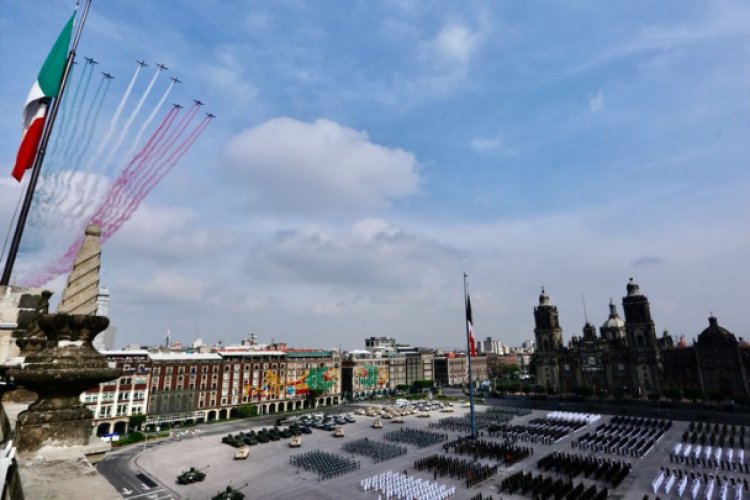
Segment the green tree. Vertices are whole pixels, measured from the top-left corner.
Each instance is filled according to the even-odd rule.
[[[136,414],[129,417],[129,424],[128,426],[131,431],[139,429],[141,425],[143,425],[146,421],[146,415],[142,414]]]
[[[239,418],[243,418],[254,417],[258,415],[258,409],[256,405],[240,405],[237,410],[237,414]]]

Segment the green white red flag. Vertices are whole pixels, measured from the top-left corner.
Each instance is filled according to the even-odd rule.
[[[23,134],[15,165],[12,172],[13,177],[20,182],[23,177],[25,170],[30,169],[33,165],[37,150],[44,128],[51,99],[58,95],[66,64],[73,28],[75,12],[66,24],[49,53],[27,98],[22,112],[23,122]]]

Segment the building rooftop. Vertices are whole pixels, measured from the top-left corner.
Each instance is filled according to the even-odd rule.
[[[157,353],[151,353],[149,354],[152,360],[159,361],[179,361],[183,360],[187,361],[192,360],[220,360],[223,358],[219,354],[213,353],[181,353],[183,352],[175,353],[176,352],[164,353],[161,352]]]

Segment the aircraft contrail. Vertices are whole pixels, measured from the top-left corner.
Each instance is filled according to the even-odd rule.
[[[142,149],[134,158],[110,188],[108,196],[104,199],[90,219],[91,223],[102,225],[103,217],[111,206],[108,200],[126,183],[128,178],[134,174],[133,166],[151,151],[164,134],[178,112],[178,109],[172,109],[165,117]],[[40,286],[47,283],[59,275],[69,271],[79,247],[83,239],[82,235],[73,242],[62,256],[47,266],[45,270],[24,281],[30,286]]]
[[[62,153],[58,158],[62,163],[62,168],[66,168],[70,167],[66,163],[74,146],[77,142],[80,128],[78,125],[85,100],[88,94],[88,90],[93,74],[93,64],[86,63],[84,70],[85,78],[82,74],[84,81],[80,99],[71,103],[72,119],[68,127],[69,134],[62,138],[63,144],[61,145]]]
[[[157,79],[161,72],[161,70],[157,68],[146,89],[139,100],[136,106],[131,113],[127,121],[121,131],[114,146],[109,150],[109,154],[103,164],[105,168],[110,164],[115,154],[119,149],[128,133],[131,126],[136,117],[142,108],[145,101],[149,95]]]
[[[139,174],[145,163],[154,150],[161,143],[171,127],[179,111],[177,108],[172,108],[167,114],[159,126],[154,132],[142,149],[132,160],[112,185],[106,197],[99,205],[99,207],[91,219],[95,223],[103,226],[109,219],[113,217],[112,213],[119,210],[122,196],[133,178]]]
[[[114,132],[120,117],[129,97],[142,66],[138,64],[125,91],[111,120],[106,134],[95,154],[89,162],[88,161],[87,167],[94,165],[101,156],[105,148],[108,144]]]
[[[162,159],[165,154],[184,131],[194,116],[199,106],[194,106],[182,117],[174,128],[167,131],[164,138],[160,140],[148,154],[142,159],[137,168],[138,172],[138,176],[127,182],[124,190],[120,191],[112,198],[111,202],[114,208],[129,206],[126,193],[136,192],[140,183],[149,173],[154,166]],[[179,111],[178,108],[173,108],[173,111]]]
[[[212,118],[206,117],[185,139],[173,152],[168,159],[159,166],[160,168],[151,171],[151,175],[141,183],[137,192],[131,197],[130,202],[123,213],[119,214],[118,218],[108,223],[101,233],[103,237],[108,238],[118,230],[132,215],[136,211],[140,204],[151,191],[169,172],[186,153],[209,124]]]
[[[129,150],[124,156],[125,160],[128,161],[132,156],[139,144],[145,132],[170,94],[176,82],[172,81],[168,86],[159,101],[139,130]]]

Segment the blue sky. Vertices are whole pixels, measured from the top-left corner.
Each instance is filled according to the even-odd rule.
[[[141,2],[95,1],[78,53],[99,59],[102,68],[116,75],[104,112],[113,110],[137,59],[164,63],[185,82],[173,95],[178,102],[200,97],[218,117],[196,145],[104,249],[105,280],[112,293],[111,319],[118,327],[118,344],[158,341],[170,327],[174,338],[236,341],[252,330],[264,341],[285,340],[298,345],[358,347],[369,335],[390,335],[417,345],[458,346],[463,334],[462,272],[469,272],[477,334],[516,344],[533,335],[532,311],[541,284],[559,307],[566,337],[579,334],[584,321],[580,294],[585,293],[590,320],[604,322],[610,297],[618,302],[631,275],[650,298],[657,327],[692,339],[704,328],[709,311],[738,336],[750,336],[743,306],[746,301],[750,168],[750,4],[742,1],[692,2],[339,2],[280,2],[208,1]],[[0,0],[0,163],[9,173],[18,143],[20,109],[32,81],[73,3],[54,0],[44,12],[28,2]],[[0,225],[6,228],[20,189],[9,177],[0,180]],[[64,250],[68,243],[58,236],[42,238],[49,256]],[[28,272],[41,257],[27,252],[19,257],[18,273]],[[50,284],[60,293],[61,279]]]

